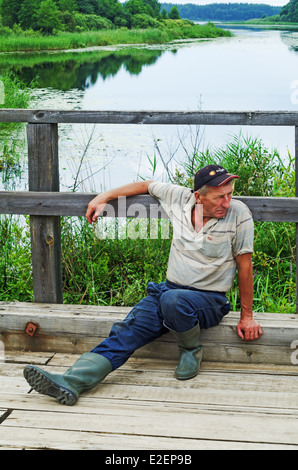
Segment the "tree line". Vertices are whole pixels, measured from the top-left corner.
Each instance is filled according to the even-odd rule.
[[[75,31],[108,29],[116,27],[139,28],[158,27],[160,19],[180,19],[177,7],[173,6],[169,11],[161,8],[161,4],[156,0],[129,0],[122,4],[119,0],[0,0],[0,26],[11,28],[19,27],[23,30],[27,30],[40,31],[46,34],[53,34],[53,30]]]
[[[234,3],[221,3],[205,5],[197,5],[189,3],[188,4],[178,5],[176,3],[181,18],[200,21],[218,20],[221,21],[245,21],[254,18],[260,18],[266,16],[276,15],[280,13],[282,7],[276,7],[264,4]],[[173,7],[173,3],[162,3],[162,8],[169,12]]]
[[[263,4],[237,3],[223,3],[204,5],[186,4],[176,5],[181,17],[187,19],[194,21],[212,21],[216,20],[221,21],[245,21],[255,19],[261,19],[265,22],[281,22],[298,23],[298,0],[290,0],[287,4],[282,7]],[[162,3],[162,8],[168,12],[172,9],[174,4],[170,3]]]
[[[291,0],[289,3],[282,7],[282,9],[280,15],[280,21],[298,23],[298,0]]]

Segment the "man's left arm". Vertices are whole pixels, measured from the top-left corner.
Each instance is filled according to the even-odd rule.
[[[253,274],[251,253],[244,253],[236,257],[236,261],[238,273],[238,280],[241,308],[241,318],[239,323],[237,326],[237,333],[242,340],[251,341],[259,338],[263,333],[260,324],[254,320],[252,308],[253,302]]]

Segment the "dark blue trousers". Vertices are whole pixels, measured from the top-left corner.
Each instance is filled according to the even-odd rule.
[[[190,287],[177,285],[168,281],[157,284],[150,282],[147,286],[148,296],[141,300],[131,311],[123,321],[115,323],[112,327],[108,338],[94,348],[91,352],[101,354],[110,361],[114,371],[127,361],[134,351],[168,332],[168,328],[178,332],[184,332],[191,329],[199,322],[201,330],[216,326],[230,310],[230,304],[224,293],[210,291],[198,290]]]

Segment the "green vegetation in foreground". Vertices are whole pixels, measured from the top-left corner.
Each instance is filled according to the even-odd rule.
[[[89,31],[77,33],[60,32],[55,36],[46,36],[40,35],[36,36],[26,35],[26,33],[14,34],[13,33],[8,36],[0,36],[0,52],[27,51],[56,50],[84,48],[95,46],[106,46],[120,44],[162,44],[176,40],[187,39],[215,38],[225,36],[230,37],[231,33],[216,27],[211,23],[204,25],[189,25],[186,20],[172,20],[171,26],[163,29],[156,28],[146,29],[134,29],[130,30],[125,28],[97,31]]]
[[[133,305],[146,295],[146,286],[148,281],[162,282],[165,278],[172,233],[165,237],[164,221],[130,219],[123,226],[117,218],[108,224],[104,222],[104,229],[113,233],[115,238],[99,239],[84,218],[64,217],[60,219],[62,224],[63,290],[65,303],[103,305]],[[225,147],[217,150],[195,151],[193,157],[188,158],[182,169],[177,169],[174,175],[169,175],[169,181],[187,186],[192,185],[194,172],[200,167],[212,162],[219,163],[240,176],[235,185],[235,195],[289,197],[294,196],[295,178],[294,161],[289,154],[283,161],[275,150],[269,152],[260,139],[245,138],[241,135],[233,138]],[[290,313],[295,312],[295,274],[296,270],[295,249],[296,245],[295,224],[283,223],[255,222],[255,242],[253,258],[254,282],[254,311]],[[0,300],[33,301],[29,218],[0,215]],[[1,159],[0,174],[3,185],[15,187],[22,175],[18,160],[19,154],[25,149],[7,148],[0,147]],[[26,107],[28,103],[28,90],[7,94],[5,107]],[[233,310],[239,310],[239,293],[236,281],[228,296]],[[18,88],[22,85],[11,76],[5,75],[6,85]],[[150,238],[150,228],[155,228],[156,222],[158,229],[157,238]],[[9,136],[13,137],[14,128]],[[125,233],[129,233],[130,237],[125,237]],[[4,132],[1,128],[1,139]],[[156,168],[155,162],[152,168]]]

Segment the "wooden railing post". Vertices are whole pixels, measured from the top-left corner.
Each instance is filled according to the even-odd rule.
[[[33,283],[34,302],[47,303],[63,303],[62,288],[61,249],[61,240],[60,217],[56,216],[31,215],[30,218]],[[29,179],[29,191],[36,191],[40,192],[49,191],[59,191],[58,137],[58,124],[28,124],[27,129],[28,151]]]

